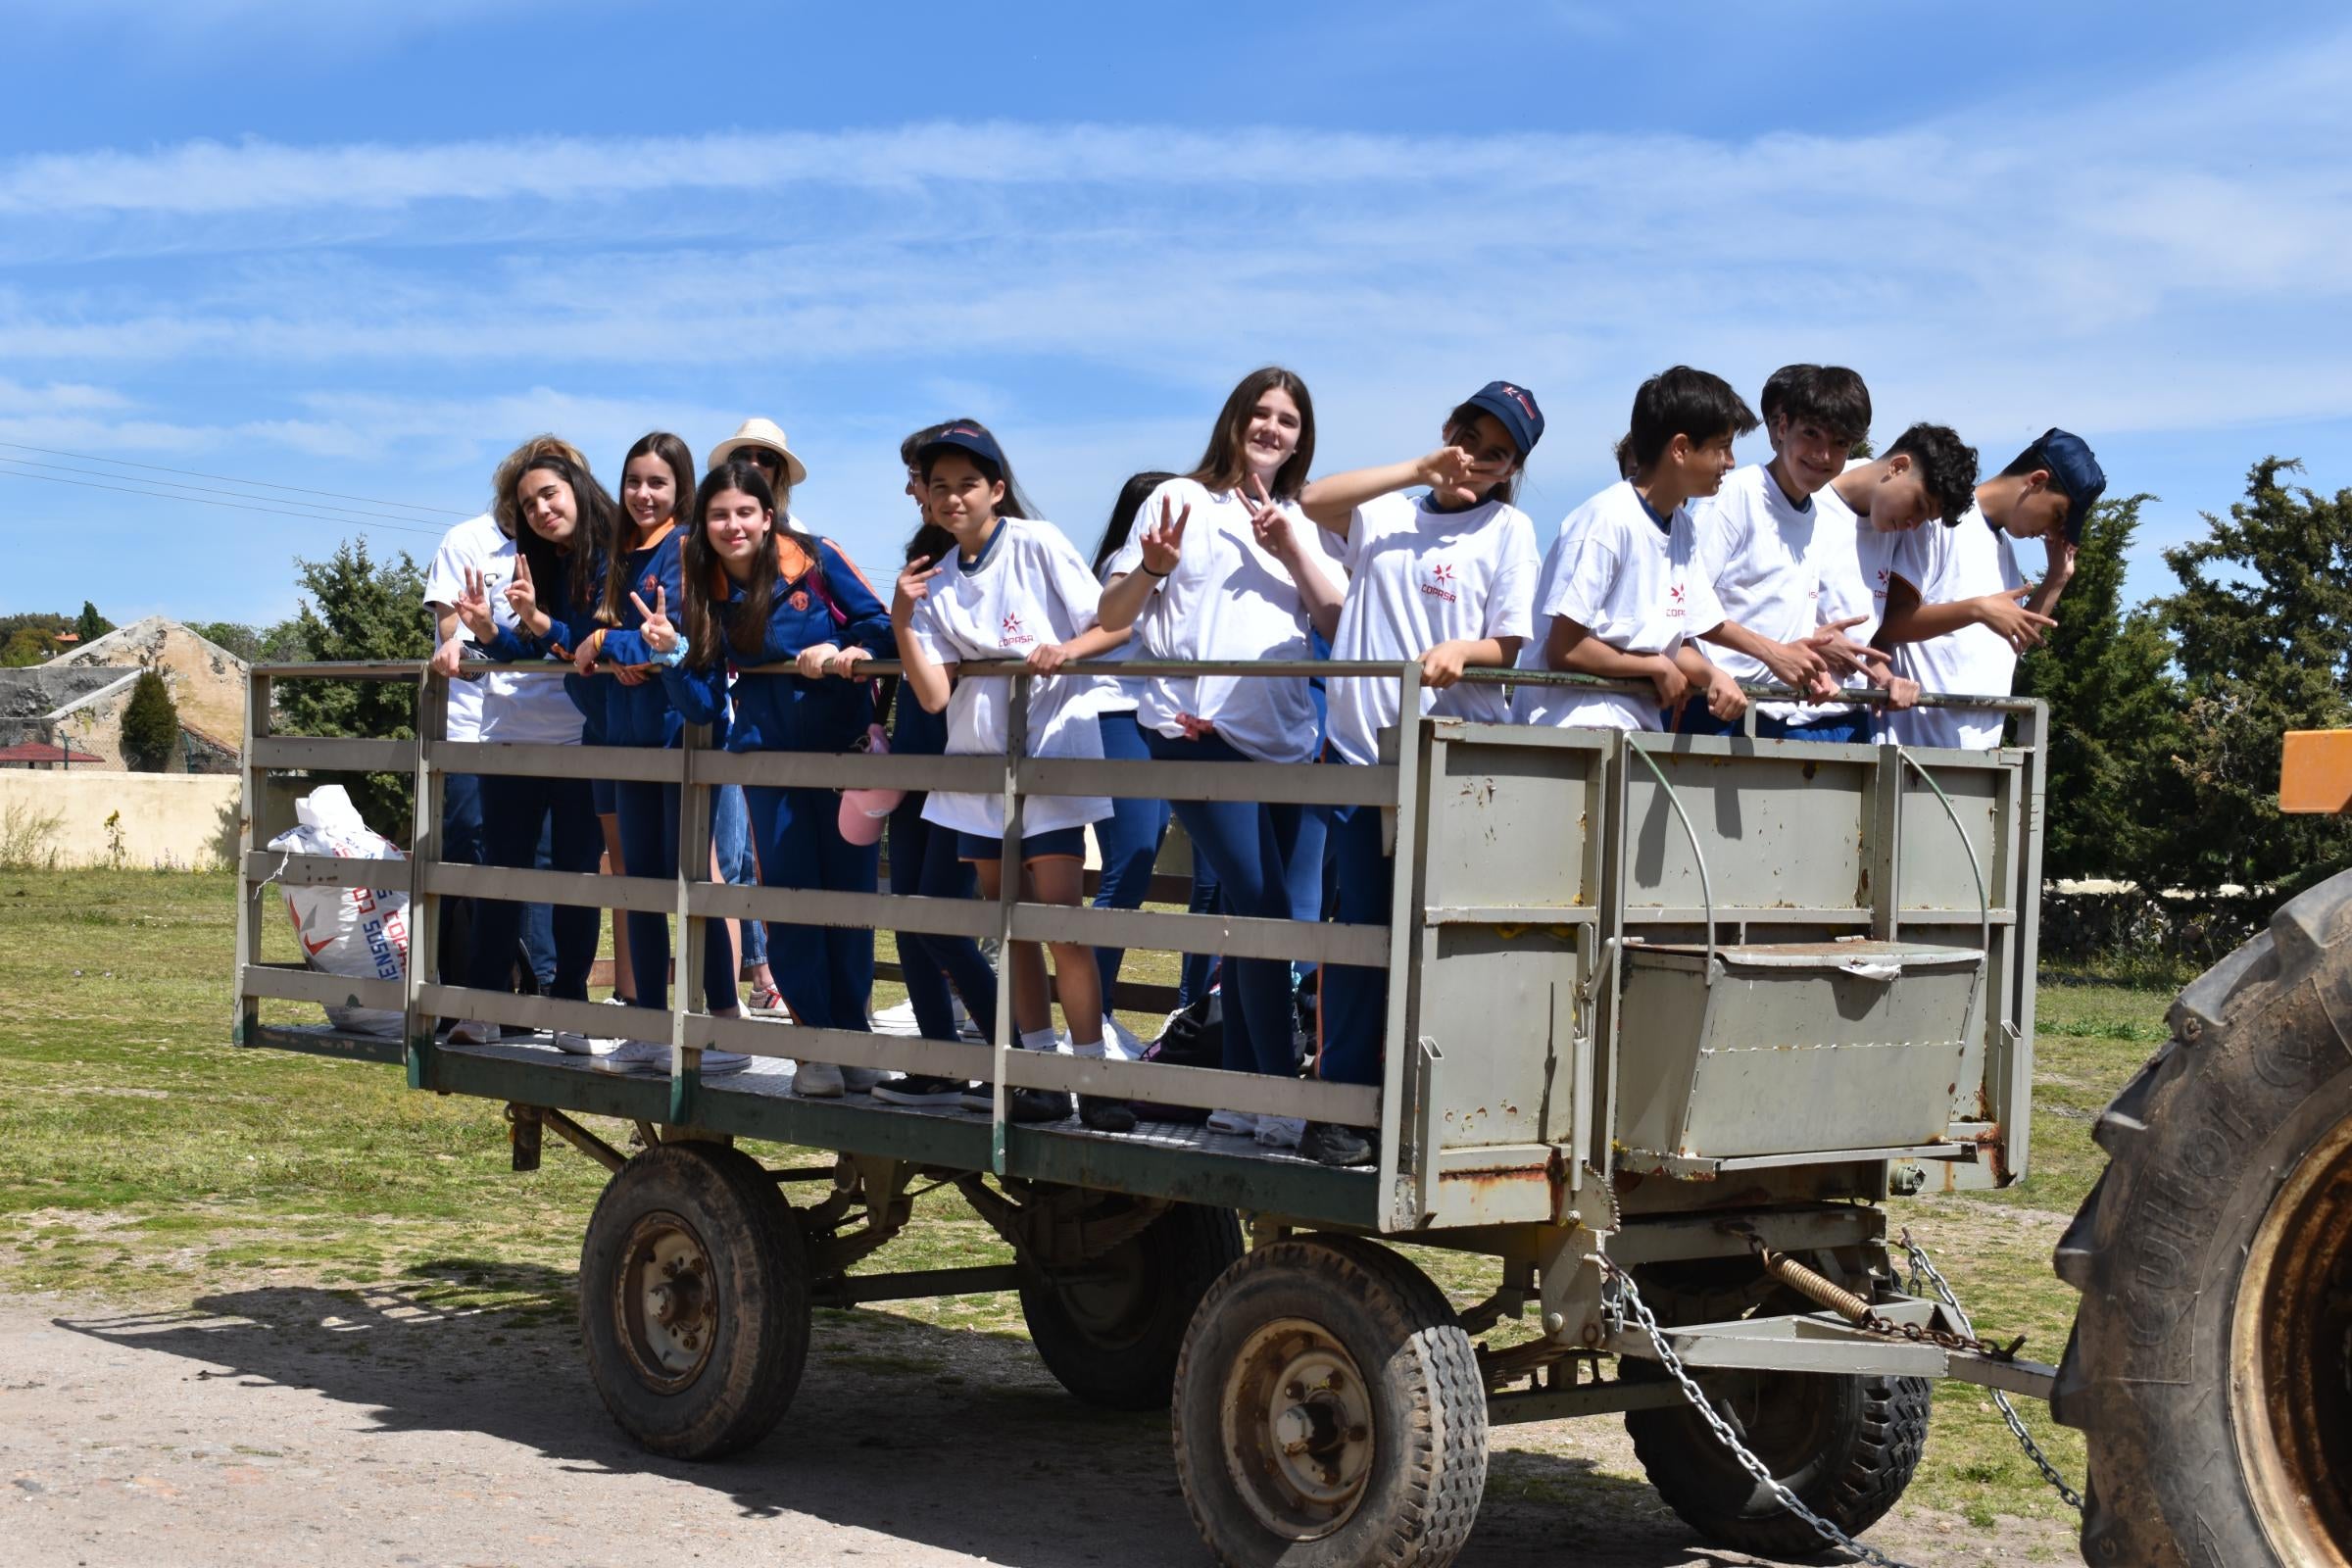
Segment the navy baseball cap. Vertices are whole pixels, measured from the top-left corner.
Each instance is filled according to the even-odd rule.
[[[916,454],[918,466],[925,466],[929,457],[944,448],[956,449],[983,460],[1002,477],[1006,466],[1005,460],[993,435],[980,425],[967,421],[959,421],[944,427],[926,440]]]
[[[1500,421],[1516,445],[1522,460],[1529,456],[1543,433],[1544,420],[1533,394],[1524,388],[1505,381],[1496,380],[1489,383],[1466,401],[1466,406],[1475,407],[1492,415]]]
[[[2105,490],[2107,478],[2088,445],[2077,435],[2053,426],[2034,444],[2050,473],[2055,487],[2069,499],[2066,532],[2070,542],[2080,543],[2088,514]]]

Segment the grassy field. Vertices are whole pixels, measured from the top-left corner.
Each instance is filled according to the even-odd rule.
[[[579,1235],[605,1173],[550,1140],[542,1171],[513,1176],[498,1106],[408,1092],[396,1070],[229,1047],[233,883],[222,875],[0,872],[0,989],[11,1014],[0,1048],[0,1206],[12,1219],[0,1244],[0,1287],[164,1306],[253,1284],[305,1282],[366,1295],[391,1290],[418,1304],[495,1308],[517,1324],[568,1322]],[[2056,1360],[2075,1301],[2049,1271],[2050,1248],[2101,1166],[2088,1128],[2098,1108],[2163,1038],[2164,993],[2051,982],[2042,989],[2034,1173],[2007,1192],[1898,1204],[1895,1216],[1936,1253],[1985,1333],[2028,1334],[2027,1355]],[[1936,1424],[1912,1498],[1986,1524],[1999,1516],[2063,1514],[1978,1392],[1952,1385],[1937,1392]],[[1017,1339],[1023,1334],[1016,1301],[975,1296],[821,1317],[818,1358],[889,1363],[889,1329],[921,1323]],[[1010,1254],[952,1192],[926,1197],[919,1221],[889,1254],[898,1268],[1001,1260]],[[1487,1294],[1485,1269],[1452,1253],[1419,1253],[1425,1267],[1464,1302]],[[2031,1405],[2025,1410],[2064,1470],[2080,1477],[2081,1445]],[[1513,1428],[1500,1442],[1541,1447],[1551,1428]],[[270,940],[292,956],[291,935],[273,923]]]

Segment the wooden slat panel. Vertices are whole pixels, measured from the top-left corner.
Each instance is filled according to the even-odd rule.
[[[609,876],[591,872],[565,872],[440,862],[418,868],[423,889],[443,897],[487,898],[528,903],[613,907],[656,913],[672,912],[676,900],[676,883],[662,879]]]
[[[1183,952],[1206,952],[1228,956],[1319,961],[1381,969],[1389,964],[1389,932],[1383,927],[1138,910],[1113,910],[1022,903],[1015,907],[1013,934],[1017,939]]]
[[[246,964],[240,971],[240,992],[244,996],[311,1003],[326,1005],[367,1007],[397,1013],[405,1007],[404,986],[400,981],[331,975],[299,965]]]
[[[283,854],[259,850],[248,853],[242,861],[245,880],[254,885],[271,881],[290,886],[407,890],[410,863],[406,858],[388,859]]]
[[[683,752],[675,749],[488,744],[441,741],[433,745],[433,764],[449,773],[560,778],[601,777],[619,781],[676,783],[683,777]]]
[[[253,741],[248,766],[272,770],[318,770],[412,773],[417,757],[414,741],[330,737],[271,736]]]
[[[696,758],[696,778],[710,783],[756,784],[776,787],[872,788],[991,794],[1001,787],[1004,767],[1001,757],[870,757],[859,754],[769,752],[743,754],[712,752]]]
[[[1318,805],[1395,805],[1398,770],[1385,765],[1262,764],[1032,759],[1021,764],[1020,785],[1027,794]]]
[[[995,906],[977,900],[930,898],[885,894],[859,894],[701,883],[693,890],[693,911],[708,918],[756,918],[774,922],[983,938],[996,933]]]

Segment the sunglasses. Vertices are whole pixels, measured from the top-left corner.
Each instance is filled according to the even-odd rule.
[[[778,455],[764,448],[748,447],[739,449],[736,458],[772,472],[782,472],[783,461]]]

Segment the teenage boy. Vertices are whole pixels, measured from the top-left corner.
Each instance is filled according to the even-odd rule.
[[[1830,622],[1853,621],[1846,631],[1856,642],[1869,643],[1884,620],[1895,551],[1907,534],[1932,520],[1950,527],[1972,508],[1979,474],[1978,454],[1949,426],[1918,422],[1904,430],[1881,457],[1851,465],[1815,495],[1822,540],[1838,539],[1839,547],[1823,551],[1822,614]],[[1880,676],[1896,696],[1892,708],[1909,708],[1919,692],[1915,680],[1880,669],[1871,676],[1854,676],[1849,685]]]
[[[2008,696],[2017,659],[2056,623],[2050,614],[2072,574],[2083,524],[2105,487],[2105,476],[2090,449],[2079,436],[2053,426],[1994,477],[1974,487],[1973,505],[1951,527],[1908,532],[1893,551],[1881,643],[1895,650],[1896,668],[1930,693]],[[2002,739],[2005,714],[1966,709],[1920,709],[1890,716],[1891,736],[1907,746],[1995,749]],[[2047,552],[2047,569],[2039,584],[2029,584],[2018,564],[2012,540],[2041,539]]]
[[[1624,456],[1633,471],[1569,514],[1544,564],[1535,601],[1535,630],[1520,652],[1518,668],[1574,672],[1652,685],[1655,701],[1565,685],[1530,683],[1514,691],[1513,717],[1524,723],[1663,731],[1690,693],[1699,692],[1717,718],[1738,718],[1747,702],[1730,675],[1701,653],[1691,639],[1717,630],[1724,618],[1708,573],[1701,564],[1687,502],[1714,494],[1733,467],[1732,442],[1757,425],[1756,416],[1727,383],[1713,374],[1678,366],[1644,382],[1636,395]]]
[[[1823,518],[1814,497],[1841,473],[1853,446],[1867,434],[1873,411],[1863,378],[1849,368],[1803,364],[1785,367],[1767,380],[1762,396],[1763,421],[1774,453],[1769,462],[1737,469],[1713,497],[1692,505],[1693,525],[1726,619],[1705,638],[1720,648],[1715,660],[1739,681],[1773,681],[1820,698],[1834,693],[1838,679],[1886,660],[1831,622],[1824,605],[1824,581],[1850,548],[1850,535]],[[1764,737],[1867,743],[1870,716],[1858,708],[1777,702],[1760,707],[1755,732]],[[1719,734],[1735,729],[1689,704],[1680,728]]]

